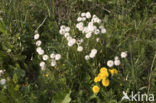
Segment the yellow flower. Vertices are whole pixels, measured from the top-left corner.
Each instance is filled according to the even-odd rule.
[[[50,74],[45,74],[46,77],[50,76],[48,75]]]
[[[118,74],[118,70],[116,69],[109,69],[110,73],[113,75]]]
[[[108,87],[110,83],[109,80],[110,79],[103,79],[102,82],[103,86]]]
[[[96,83],[101,81],[101,78],[99,77],[95,77],[94,79],[94,83],[95,81]]]
[[[110,76],[109,75],[108,70],[105,68],[101,68],[100,71],[99,76],[101,77],[102,75],[102,78]]]
[[[105,73],[103,72],[107,71],[107,68],[103,67],[100,69],[100,73]]]
[[[93,86],[92,91],[93,89],[93,92],[97,94],[99,92],[100,88],[97,86]]]

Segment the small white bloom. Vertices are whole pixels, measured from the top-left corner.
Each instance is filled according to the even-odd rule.
[[[101,28],[101,33],[104,34],[106,33],[106,29],[104,27],[102,30]]]
[[[96,38],[96,41],[99,42],[100,38]]]
[[[119,61],[121,60],[116,59],[114,62],[115,65],[118,66],[119,66],[121,62]]]
[[[100,30],[98,29],[97,28],[94,32],[96,35],[100,33]]]
[[[64,36],[66,38],[70,36],[70,34],[69,33],[65,33]]]
[[[117,56],[116,55],[114,59],[116,60],[119,60],[119,57]]]
[[[51,53],[50,56],[50,58],[54,59],[55,58],[55,54],[53,53]]]
[[[40,67],[44,67],[45,66],[45,62],[41,61],[43,62],[40,62]]]
[[[89,55],[90,58],[94,58],[96,56],[97,52],[97,50],[96,49],[92,49],[90,54]]]
[[[40,64],[41,70],[45,70],[45,62],[41,61],[43,62],[40,62]]]
[[[56,66],[56,61],[54,60],[52,60],[51,65],[52,67]]]
[[[96,49],[92,49],[91,52],[91,53],[96,54],[97,52],[97,50]]]
[[[110,61],[107,61],[107,66],[109,67],[113,67],[114,63],[112,60],[108,60]]]
[[[43,57],[42,57],[44,61],[48,60],[49,56],[48,58],[48,55],[43,55]]]
[[[1,85],[5,85],[6,81],[6,79],[1,79],[0,82]]]
[[[42,42],[39,40],[36,42],[36,46],[40,46]]]
[[[83,17],[86,16],[86,13],[81,13],[82,18]]]
[[[82,46],[78,46],[77,51],[79,52],[83,51],[83,47]]]
[[[67,32],[71,31],[70,30],[70,27],[66,27],[65,30]]]
[[[63,35],[65,34],[65,30],[64,29],[60,29],[59,32],[62,36]]]
[[[34,36],[34,40],[35,40],[39,39],[40,35],[39,34],[35,34]]]
[[[44,54],[44,50],[40,47],[39,46],[36,50],[39,55],[43,55]]]
[[[86,14],[86,18],[89,18],[87,19],[91,18],[91,16],[90,12],[87,12]]]
[[[72,39],[68,41],[68,46],[70,46],[70,47],[74,45],[76,42],[76,40],[74,39]]]
[[[89,56],[90,58],[94,58],[96,54],[92,53],[90,53]]]
[[[69,35],[66,39],[68,40],[66,41],[69,41],[73,38],[70,36]]]
[[[86,38],[90,38],[92,35],[92,33],[90,32],[86,34]]]
[[[85,58],[85,60],[89,60],[90,59],[89,55],[86,55]]]
[[[65,25],[61,25],[60,28],[61,30],[65,30],[66,26]]]
[[[77,28],[81,31],[84,29],[83,24],[84,26],[83,22],[79,22],[81,23],[76,24],[76,28]]]
[[[82,21],[82,19],[83,18],[79,17],[77,19],[78,22]]]
[[[127,51],[123,52],[121,52],[121,58],[126,58],[127,56]]]
[[[4,73],[3,70],[0,70],[0,76]]]
[[[61,59],[61,55],[60,54],[56,54],[55,56],[55,60],[60,60]]]

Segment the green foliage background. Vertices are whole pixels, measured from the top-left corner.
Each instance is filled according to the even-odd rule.
[[[8,80],[6,90],[0,85],[0,103],[121,103],[122,91],[125,90],[130,92],[131,90],[137,92],[139,90],[143,93],[151,93],[156,94],[156,60],[155,62],[156,54],[156,2],[153,0],[94,0],[90,2],[86,0],[0,0],[0,23],[0,69],[5,70],[7,72],[2,76]],[[89,62],[79,58],[83,58],[84,55],[76,53],[76,48],[71,49],[67,47],[59,33],[59,26],[63,24],[71,27],[76,23],[76,19],[81,12],[87,12],[88,10],[91,14],[95,14],[105,22],[105,26],[107,31],[106,35],[102,36],[102,41],[97,46],[100,51],[95,59]],[[93,80],[101,67],[106,65],[107,60],[111,59],[115,56],[120,55],[120,51],[128,50],[128,58],[122,61],[123,62],[120,68],[118,68],[121,73],[116,77],[112,78],[112,82],[108,88],[101,87],[101,91],[98,95],[94,95],[92,91],[92,87],[94,84]],[[47,67],[45,72],[40,71],[39,63],[40,63],[38,56],[36,52],[33,36],[36,29],[46,17],[46,22],[40,27],[39,32],[41,36],[41,39],[44,45],[43,47],[47,52],[56,51],[63,55],[63,58],[60,63],[56,68]],[[44,75],[46,74],[50,75],[47,77]],[[128,78],[127,82],[124,78]],[[122,83],[122,88],[120,85]]]

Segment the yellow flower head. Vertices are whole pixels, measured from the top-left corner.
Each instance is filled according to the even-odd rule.
[[[50,76],[48,75],[50,74],[45,74],[46,77]]]
[[[100,69],[100,73],[105,73],[103,72],[107,71],[107,68],[103,67]]]
[[[103,86],[108,87],[110,83],[109,80],[110,79],[103,79],[102,82]]]
[[[101,78],[99,77],[95,77],[94,79],[94,83],[95,81],[96,83],[101,81]]]
[[[118,70],[116,69],[109,69],[110,73],[113,75],[118,74]]]
[[[109,75],[108,70],[105,68],[101,68],[100,71],[99,76],[103,78],[106,77],[110,76]]]
[[[93,86],[93,88],[92,89],[95,94],[97,94],[99,92],[100,88],[97,86]]]

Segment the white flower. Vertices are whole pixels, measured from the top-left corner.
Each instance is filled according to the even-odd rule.
[[[39,55],[43,55],[44,54],[44,50],[40,47],[39,46],[36,50]]]
[[[81,23],[76,24],[76,28],[77,28],[81,31],[84,29],[83,24],[83,22],[79,22]]]
[[[87,12],[86,14],[86,18],[89,18],[87,19],[91,18],[91,16],[90,12]]]
[[[49,56],[48,58],[48,55],[43,55],[43,57],[42,57],[44,61],[48,60]]]
[[[90,59],[89,55],[86,55],[85,58],[85,60],[89,60]]]
[[[45,62],[41,61],[43,62],[40,62],[40,64],[41,70],[45,70]]]
[[[90,58],[94,58],[97,53],[97,50],[96,49],[92,49],[90,54],[89,55]]]
[[[101,30],[102,35],[103,34],[106,33],[106,29],[104,28],[102,29]]]
[[[5,85],[6,81],[6,79],[1,79],[0,82],[1,85]]]
[[[65,25],[61,25],[60,28],[61,30],[65,30],[66,26]]]
[[[65,30],[64,29],[60,29],[59,32],[62,36],[63,35],[65,34]]]
[[[123,52],[121,52],[121,58],[126,58],[127,56],[127,51]]]
[[[82,21],[82,19],[83,18],[79,17],[77,19],[78,22]]]
[[[70,34],[69,33],[65,33],[64,36],[66,38],[70,36]]]
[[[56,54],[55,56],[55,60],[60,60],[61,59],[61,55],[60,54]]]
[[[90,32],[86,34],[86,38],[90,38],[92,35],[92,33]]]
[[[45,62],[41,61],[43,62],[40,62],[40,67],[44,67],[45,66]]]
[[[82,46],[78,46],[77,51],[81,52],[82,50],[83,52],[83,47]]]
[[[119,61],[121,60],[116,59],[114,62],[115,65],[118,66],[119,66],[121,62]]]
[[[42,42],[39,40],[36,42],[36,46],[40,46]]]
[[[94,32],[96,35],[100,33],[100,30],[98,29],[97,28]]]
[[[39,39],[40,35],[39,34],[35,34],[34,36],[34,40],[35,40]]]
[[[76,42],[76,40],[74,39],[72,39],[68,41],[68,45],[69,47],[73,46]]]
[[[56,66],[56,61],[54,60],[52,60],[51,65],[52,67]]]
[[[97,52],[97,50],[96,49],[92,49],[91,52],[91,53],[96,54]]]
[[[0,76],[4,73],[3,70],[0,70]]]
[[[86,13],[81,13],[82,18],[83,17],[86,16]]]
[[[65,30],[67,32],[71,31],[70,30],[70,27],[66,27]]]
[[[54,59],[55,58],[55,54],[53,53],[51,53],[50,58]]]
[[[96,41],[99,42],[100,38],[96,38]]]
[[[116,55],[114,59],[116,60],[119,60],[119,57],[117,56]]]
[[[69,41],[73,38],[70,36],[69,35],[66,39],[68,40],[66,41]]]
[[[108,60],[110,61],[107,61],[107,66],[109,67],[113,67],[114,63],[112,60]]]

